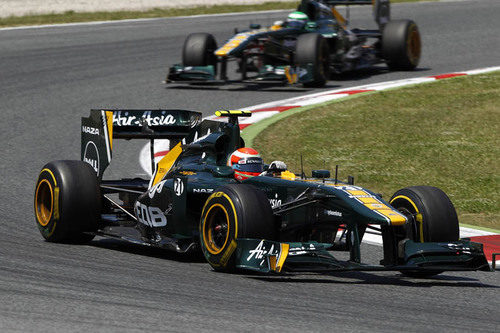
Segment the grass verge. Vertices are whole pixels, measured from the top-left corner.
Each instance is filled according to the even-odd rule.
[[[274,2],[272,1],[261,4],[243,5],[223,5],[203,6],[183,8],[154,8],[150,10],[142,11],[109,11],[87,12],[79,12],[69,11],[61,13],[19,16],[12,16],[4,18],[0,18],[0,27],[5,27],[27,25],[38,25],[68,23],[99,21],[107,21],[144,18],[154,18],[197,15],[206,14],[217,14],[238,12],[259,11],[286,9],[295,9],[300,1],[290,2]],[[391,2],[415,2],[424,0],[394,0]]]
[[[500,194],[500,107],[497,100],[500,95],[500,72],[493,73],[469,76],[376,93],[351,99],[341,103],[331,103],[289,116],[286,120],[273,123],[254,139],[254,147],[262,152],[266,161],[278,159],[286,161],[292,171],[299,170],[299,155],[303,154],[306,173],[315,168],[327,168],[334,171],[336,164],[340,165],[340,178],[346,178],[348,174],[356,176],[356,184],[382,193],[387,199],[398,189],[406,186],[426,184],[442,188],[455,204],[461,222],[500,230],[500,207],[498,198]]]

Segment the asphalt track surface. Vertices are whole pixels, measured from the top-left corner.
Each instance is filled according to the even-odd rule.
[[[36,177],[44,163],[53,159],[79,159],[79,121],[93,107],[152,107],[187,108],[203,111],[206,115],[218,108],[236,108],[294,96],[308,92],[295,89],[250,90],[234,87],[219,89],[181,89],[162,85],[167,66],[180,59],[180,46],[188,32],[212,31],[220,41],[229,36],[233,27],[243,27],[250,22],[268,23],[281,15],[263,14],[181,19],[164,19],[149,21],[0,31],[0,104],[2,157],[0,167],[2,181],[0,203],[0,331],[246,331],[496,331],[500,330],[500,274],[484,272],[445,273],[434,279],[411,279],[392,272],[266,277],[214,273],[204,261],[192,261],[177,255],[110,240],[96,239],[88,245],[79,246],[47,243],[43,241],[34,224],[32,198]],[[424,49],[420,69],[415,72],[387,72],[382,68],[355,76],[349,75],[330,82],[328,88],[353,86],[365,83],[436,74],[498,65],[500,21],[500,1],[474,1],[393,5],[393,18],[413,18],[422,30]],[[141,172],[135,151],[114,163],[130,177]],[[351,8],[352,24],[372,27],[370,8]],[[382,249],[378,246],[363,245],[363,260],[376,264]],[[129,152],[119,144],[114,156]],[[132,150],[141,146],[132,144]]]

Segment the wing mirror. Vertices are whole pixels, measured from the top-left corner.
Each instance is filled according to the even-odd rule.
[[[312,170],[312,177],[315,178],[329,178],[330,176],[330,171],[328,170]]]

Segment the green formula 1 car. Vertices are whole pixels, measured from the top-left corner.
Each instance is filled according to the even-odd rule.
[[[252,177],[242,181],[235,180],[233,168],[227,165],[228,158],[235,150],[244,146],[239,130],[238,117],[252,115],[244,111],[217,111],[217,116],[228,117],[230,121],[202,120],[199,112],[179,110],[92,110],[89,118],[82,118],[81,161],[56,160],[45,165],[38,176],[34,198],[36,224],[45,239],[52,242],[89,242],[96,235],[115,238],[183,253],[201,250],[210,265],[219,271],[248,270],[264,273],[345,271],[350,270],[396,270],[410,275],[427,276],[450,270],[490,270],[480,244],[459,238],[459,227],[454,207],[445,193],[435,187],[423,186],[410,187],[397,191],[388,202],[377,194],[354,184],[353,177],[343,183],[324,170],[314,170],[311,178],[285,171]],[[155,166],[151,179],[129,179],[105,180],[103,174],[110,163],[114,139],[170,139],[171,149]],[[383,256],[379,265],[361,264],[360,243],[367,232],[382,234]],[[345,262],[334,258],[335,251],[348,251],[351,258]]]
[[[166,83],[215,84],[224,84],[230,82],[227,74],[229,61],[237,61],[237,71],[240,75],[240,81],[248,83],[295,84],[300,83],[307,87],[320,87],[325,85],[331,74],[366,68],[379,63],[386,63],[391,70],[412,70],[418,65],[421,51],[421,40],[417,25],[412,20],[390,20],[389,0],[347,0],[325,1],[302,0],[297,11],[290,14],[285,21],[279,21],[269,28],[262,28],[258,25],[250,25],[251,30],[238,32],[219,48],[215,39],[210,33],[195,33],[188,36],[183,46],[182,63],[171,67],[166,79]],[[348,29],[348,20],[336,10],[335,5],[366,5],[373,4],[374,17],[379,29]]]

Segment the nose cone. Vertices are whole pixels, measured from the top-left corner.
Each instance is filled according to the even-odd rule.
[[[407,222],[407,218],[402,214],[396,210],[379,197],[376,196],[372,193],[360,187],[354,186],[336,186],[335,188],[348,204],[350,204],[354,211],[365,217],[369,222],[367,223],[373,223],[385,225],[391,225],[398,226],[403,225]]]

